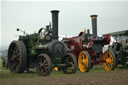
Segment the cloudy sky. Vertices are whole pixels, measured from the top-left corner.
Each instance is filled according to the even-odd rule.
[[[117,31],[126,30],[128,29],[128,2],[126,1],[102,1],[104,2],[98,1],[81,1],[77,2],[69,1],[68,2],[64,1],[58,2],[59,1],[54,2],[48,1],[50,2],[42,1],[44,2],[38,1],[22,1],[24,2],[17,1],[19,2],[13,1],[2,1],[1,4],[1,38],[0,47],[3,46],[8,46],[12,40],[17,40],[18,38],[17,34],[18,35],[23,33],[19,32],[18,31],[17,33],[16,28],[19,28],[26,31],[26,32],[30,34],[38,31],[40,29],[38,28],[44,27],[49,24],[49,23],[51,20],[51,15],[50,11],[53,10],[60,10],[59,17],[59,34],[66,34],[71,35],[69,34],[77,35],[80,33],[79,32],[84,30],[84,28],[89,29],[90,29],[90,33],[92,31],[91,28],[91,20],[90,15],[95,14],[99,15],[98,16],[98,35],[102,35],[103,34]]]

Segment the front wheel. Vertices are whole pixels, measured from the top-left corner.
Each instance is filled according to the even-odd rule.
[[[36,66],[36,70],[39,75],[42,76],[47,76],[51,73],[52,69],[52,64],[51,60],[49,56],[45,54],[40,54],[37,58]]]
[[[65,74],[72,74],[76,72],[77,68],[77,62],[76,58],[72,53],[68,53],[63,59],[63,63],[67,66],[62,67],[64,68],[62,69]]]
[[[127,67],[128,69],[128,47],[125,51],[125,57],[123,61],[123,63],[126,69]],[[123,56],[122,55],[122,57],[123,57]]]
[[[108,50],[106,51],[105,51],[102,58],[103,64],[104,69],[107,71],[109,71],[114,70],[114,69],[116,66],[116,59],[115,55],[112,50]]]
[[[91,58],[88,52],[87,51],[84,51],[80,52],[78,59],[78,65],[81,72],[88,72],[91,67]]]

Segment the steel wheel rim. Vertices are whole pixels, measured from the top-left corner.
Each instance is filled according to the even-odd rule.
[[[49,67],[47,59],[43,56],[39,56],[38,61],[37,59],[38,65],[38,71],[42,73],[47,73],[49,71],[48,67]]]
[[[114,63],[114,59],[112,53],[108,51],[104,53],[103,57],[103,61],[106,61],[104,62],[103,62],[103,66],[106,71],[110,71],[113,67]]]
[[[67,56],[65,60],[65,63],[69,65],[71,65],[66,67],[65,67],[68,73],[72,73],[74,69],[74,62],[72,58],[73,57]]]
[[[7,65],[9,65],[9,69],[13,72],[16,72],[19,68],[20,63],[20,59],[21,55],[20,57],[20,51],[16,43],[12,43],[11,47],[10,45],[8,56],[9,54],[8,60],[9,64]]]
[[[85,52],[81,52],[78,58],[78,65],[81,72],[86,72],[86,71],[88,67],[88,56]]]

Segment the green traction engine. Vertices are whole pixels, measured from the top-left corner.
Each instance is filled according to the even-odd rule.
[[[66,45],[58,40],[58,15],[59,11],[57,10],[53,10],[52,12],[51,10],[52,16],[52,28],[51,25],[47,25],[46,28],[43,28],[39,29],[38,33],[36,33],[28,35],[28,34],[24,32],[25,35],[21,36],[19,36],[19,39],[11,42],[11,43],[8,50],[8,67],[11,72],[16,73],[22,73],[30,68],[34,68],[35,67],[38,74],[42,76],[46,76],[50,74],[54,67],[59,67],[64,73],[68,74],[75,73],[77,68],[77,62],[75,57],[66,46]],[[17,31],[21,31],[23,30],[17,29]]]
[[[109,46],[110,49],[114,49],[113,50],[116,56],[116,60],[117,62],[116,66],[120,64],[122,64],[124,67],[128,68],[128,30],[124,30],[126,31],[123,31],[111,33],[110,34],[116,41],[117,42],[113,42],[113,44]]]

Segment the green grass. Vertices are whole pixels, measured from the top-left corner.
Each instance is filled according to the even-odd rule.
[[[31,70],[34,71],[30,73],[26,73],[20,74],[12,73],[7,69],[2,66],[1,59],[0,60],[0,79],[11,78],[19,78],[17,77],[23,78],[34,77],[38,77],[38,76],[34,69]]]
[[[0,79],[9,79],[14,78],[12,79],[17,78],[27,78],[38,77],[42,77],[40,76],[36,73],[35,69],[31,69],[29,70],[33,72],[28,73],[27,72],[20,74],[12,73],[7,69],[3,67],[1,62],[2,62],[0,58]],[[52,71],[50,75],[51,76],[56,76],[60,75],[60,76],[64,74],[61,72]]]
[[[43,76],[38,76],[38,75],[35,70],[36,69],[31,69],[32,72],[31,73],[27,73],[19,74],[9,72],[9,70],[3,67],[2,68],[1,58],[0,60],[0,79],[9,79],[14,78],[12,79],[19,78],[30,78],[37,77],[41,77]],[[102,65],[94,65],[92,69],[90,69],[90,71],[86,73],[82,73],[78,70],[77,69],[76,75],[84,75],[82,74],[87,75],[93,73],[99,72],[97,73],[101,72],[105,72],[103,73],[107,72],[104,70]],[[50,77],[63,76],[64,76],[68,74],[63,74],[63,72],[60,72],[52,71],[50,75]],[[118,68],[117,67],[114,71],[110,71],[108,72],[112,72],[121,71],[123,69],[124,70],[128,70],[128,69],[126,69],[121,66]],[[72,74],[70,75],[74,75],[76,74]],[[49,77],[48,75],[47,77]]]

